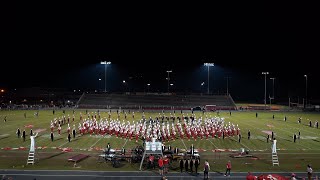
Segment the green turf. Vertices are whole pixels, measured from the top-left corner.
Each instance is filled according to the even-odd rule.
[[[197,141],[177,138],[175,141],[165,142],[166,145],[171,144],[172,147],[187,148],[194,144],[195,148],[200,148],[207,151],[201,152],[201,160],[208,159],[212,167],[211,171],[224,171],[226,162],[230,159],[233,165],[232,171],[281,171],[290,172],[305,171],[308,163],[312,164],[315,171],[320,168],[320,130],[313,127],[309,127],[307,119],[311,119],[313,122],[320,119],[320,114],[316,113],[290,112],[258,112],[258,118],[254,117],[256,112],[239,112],[232,112],[231,117],[228,112],[220,112],[220,116],[225,117],[225,121],[234,123],[239,125],[243,137],[241,143],[237,142],[237,137],[223,139],[211,138],[208,140],[203,140],[197,139]],[[98,156],[102,151],[95,148],[105,148],[108,142],[111,144],[112,148],[120,148],[124,145],[127,150],[143,143],[140,139],[138,143],[124,139],[112,137],[106,137],[85,135],[68,142],[66,132],[66,125],[62,126],[62,134],[59,138],[56,134],[55,139],[52,143],[50,137],[50,120],[63,115],[62,110],[57,110],[53,116],[52,110],[40,110],[38,117],[34,116],[35,111],[31,110],[25,111],[8,111],[2,110],[0,113],[1,122],[0,131],[0,149],[0,168],[5,169],[48,169],[99,170],[120,170],[112,168],[110,163],[102,163],[98,161]],[[26,165],[28,150],[5,150],[6,147],[16,148],[21,147],[29,148],[30,144],[30,140],[28,136],[25,143],[15,135],[18,126],[22,131],[25,125],[34,124],[33,130],[40,129],[45,129],[36,139],[36,146],[46,147],[42,150],[37,150],[38,154],[39,160],[35,165]],[[280,166],[272,166],[271,159],[271,143],[266,143],[266,134],[261,131],[274,131],[278,142]],[[249,149],[250,153],[259,159],[243,158],[239,158],[235,159],[228,156],[234,152],[213,152],[214,149],[223,149],[238,150],[241,148]],[[84,153],[90,155],[90,157],[78,163],[79,168],[73,168],[72,163],[67,161],[67,158],[79,153]],[[139,164],[122,163],[121,170],[139,170]],[[85,114],[85,110],[76,110],[75,115],[75,124],[77,129],[79,120],[79,113]],[[299,129],[301,133],[301,139],[294,143],[292,137],[294,133],[298,133]],[[68,147],[74,150],[71,152],[63,152],[55,147],[65,148]],[[145,117],[154,117],[160,113],[154,113],[145,112]],[[142,115],[140,112],[135,112],[135,121],[141,119]],[[177,171],[178,164],[175,161],[172,165],[172,171]],[[251,140],[247,140],[247,131],[251,130]],[[216,112],[204,114],[210,116],[217,116]],[[66,114],[72,116],[72,110],[66,110]],[[108,117],[107,112],[101,112],[102,117]],[[302,117],[302,124],[297,123],[298,117]],[[203,116],[201,112],[196,112],[197,117]],[[115,112],[112,112],[112,119],[117,117]],[[128,120],[133,121],[132,116],[128,114]],[[7,122],[2,121],[7,115]],[[30,128],[26,128],[27,135],[29,132]],[[276,119],[271,119],[274,113]],[[286,115],[287,123],[283,120]],[[26,111],[27,118],[23,118]],[[175,113],[180,116],[180,111]],[[125,117],[122,113],[121,119]],[[168,116],[170,112],[165,112]],[[74,123],[70,123],[71,128]]]

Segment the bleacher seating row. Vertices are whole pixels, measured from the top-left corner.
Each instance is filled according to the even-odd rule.
[[[142,108],[147,109],[172,109],[173,106],[175,110],[176,109],[190,109],[197,106],[203,107],[206,105],[216,105],[217,109],[222,109],[229,110],[236,109],[235,104],[231,96],[223,95],[160,95],[138,94],[84,94],[81,98],[78,103],[78,108],[108,108],[113,109],[121,107],[122,108],[138,109]]]

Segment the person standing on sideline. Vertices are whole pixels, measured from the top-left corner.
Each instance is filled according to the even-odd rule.
[[[23,141],[25,142],[26,137],[26,133],[25,128],[22,133]]]
[[[190,158],[190,169],[192,175],[193,173],[193,168],[194,162],[192,158]]]
[[[198,174],[198,168],[200,163],[198,158],[195,158],[195,163],[194,161],[195,166],[195,170],[197,176]]]
[[[180,171],[182,174],[183,170],[183,163],[184,165],[183,159],[180,159],[180,163],[179,161],[180,165]]]
[[[18,128],[16,132],[18,138],[20,138],[21,132],[19,128]]]
[[[163,164],[164,166],[163,162],[163,158],[161,156],[158,161],[159,171],[159,173],[162,177],[163,173]]]
[[[313,169],[312,168],[310,164],[307,165],[307,170],[308,180],[311,180],[312,178]]]
[[[295,144],[297,138],[296,133],[294,133],[293,138]]]
[[[251,136],[250,130],[248,130],[248,140],[250,140],[250,136]]]
[[[257,178],[250,172],[249,171],[247,177],[246,175],[246,180],[257,180]]]
[[[209,174],[210,166],[208,161],[206,159],[204,166],[204,171],[203,169],[204,173],[204,179],[209,179]]]
[[[269,138],[270,138],[269,134],[267,134],[267,139],[266,137],[267,143],[269,142]]]
[[[185,159],[185,170],[187,174],[188,172],[188,168],[189,164],[188,159]]]
[[[241,143],[241,137],[242,139],[241,134],[242,133],[239,133],[238,138],[238,142]]]
[[[258,117],[258,113],[256,111],[256,119]]]
[[[231,161],[229,160],[226,165],[226,172],[224,176],[230,176],[231,166]]]

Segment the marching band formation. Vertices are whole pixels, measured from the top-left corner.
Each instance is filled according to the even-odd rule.
[[[117,110],[117,119],[111,119],[111,112],[108,112],[108,118],[101,118],[100,112],[96,113],[88,113],[86,119],[80,111],[80,121],[78,125],[78,131],[76,131],[74,121],[75,117],[73,114],[72,122],[70,116],[64,116],[51,120],[50,127],[52,133],[56,128],[61,136],[61,127],[67,123],[66,131],[69,135],[71,131],[70,122],[73,123],[73,127],[72,132],[83,135],[90,134],[90,136],[95,135],[110,135],[119,138],[135,139],[136,143],[140,139],[150,141],[153,137],[163,142],[166,141],[173,141],[178,138],[190,140],[191,139],[195,140],[199,139],[218,138],[224,138],[236,136],[240,135],[240,128],[236,125],[230,122],[226,123],[224,117],[208,117],[208,116],[197,118],[193,112],[190,116],[181,112],[181,116],[176,117],[175,113],[171,113],[168,117],[163,112],[153,118],[146,119],[143,111],[141,120],[131,122],[127,120],[127,112],[124,113],[124,119],[120,120],[120,114]],[[134,120],[134,111],[131,113]]]

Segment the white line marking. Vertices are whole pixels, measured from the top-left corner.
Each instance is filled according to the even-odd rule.
[[[98,140],[92,145],[89,147],[91,148],[99,142],[103,137],[102,135],[99,140]]]
[[[128,138],[126,138],[126,140],[123,146],[121,147],[125,147],[126,144],[128,140]]]
[[[211,144],[217,149],[220,149],[209,139],[208,139]]]
[[[185,144],[182,138],[181,140],[186,150],[187,149],[188,149]]]
[[[59,148],[68,143],[68,141],[59,146]]]

